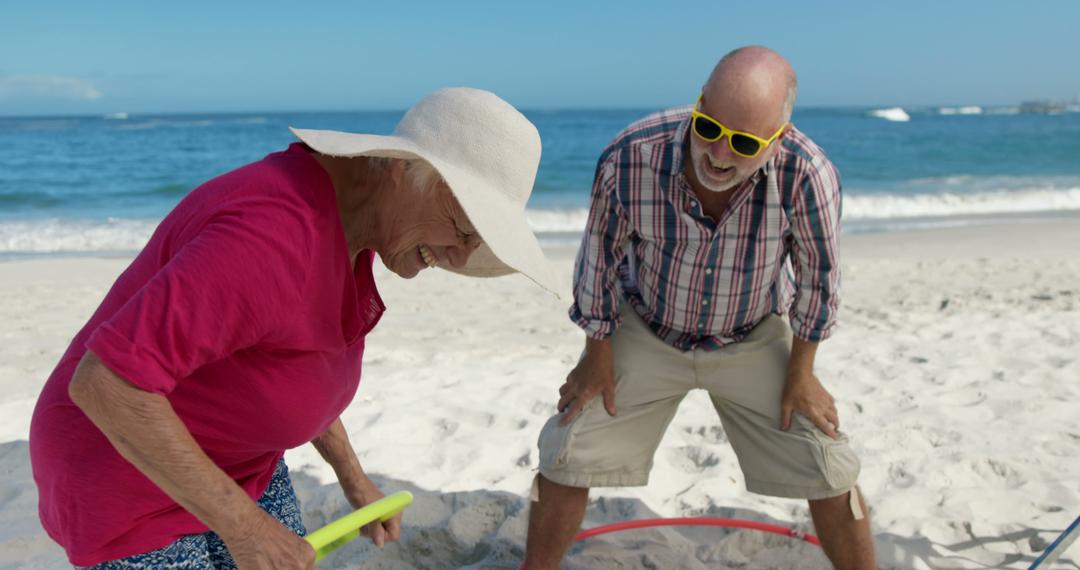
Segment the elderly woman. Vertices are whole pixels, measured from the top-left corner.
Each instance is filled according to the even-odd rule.
[[[350,503],[358,508],[383,496],[362,469],[339,417],[358,389],[365,338],[385,310],[371,274],[376,253],[390,271],[408,279],[433,266],[479,277],[519,271],[549,290],[555,290],[546,262],[523,217],[541,153],[538,132],[518,111],[491,93],[470,89],[444,89],[429,96],[407,112],[392,137],[294,129],[302,142],[206,183],[187,196],[165,219],[77,336],[44,387],[32,419],[30,447],[43,527],[65,549],[73,565],[100,568],[309,568],[315,553],[304,540],[298,505],[282,457],[287,449],[311,442],[332,466]],[[400,519],[364,529],[376,544],[399,537]]]

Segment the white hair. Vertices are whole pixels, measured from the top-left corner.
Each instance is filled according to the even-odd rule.
[[[792,74],[787,78],[787,87],[786,94],[783,106],[783,119],[785,123],[790,122],[797,96],[798,86],[796,77]]]
[[[388,157],[367,157],[369,167],[373,175],[377,178],[388,176],[392,163],[399,160],[404,162],[405,183],[422,193],[427,193],[433,190],[438,184],[444,180],[438,171],[428,162],[422,159],[400,159]]]

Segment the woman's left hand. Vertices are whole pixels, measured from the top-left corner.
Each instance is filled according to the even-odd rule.
[[[364,472],[350,443],[349,437],[339,417],[327,429],[323,434],[311,441],[322,457],[332,466],[347,499],[354,508],[359,509],[384,497],[384,495]],[[361,529],[362,534],[369,537],[380,548],[387,540],[399,541],[402,515],[400,513],[386,522],[375,521]]]
[[[341,483],[345,496],[354,508],[359,509],[384,497],[384,495],[372,481],[364,475]],[[376,520],[361,529],[361,533],[370,538],[375,545],[381,547],[387,541],[398,541],[400,537],[402,514],[400,512],[391,519],[385,522]]]

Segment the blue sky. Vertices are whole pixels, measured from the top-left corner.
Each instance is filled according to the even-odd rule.
[[[789,57],[800,76],[800,106],[1007,105],[1025,100],[1080,97],[1080,1],[1062,0],[1030,2],[940,0],[936,2],[661,2],[653,1],[437,2],[172,2],[5,2],[0,20],[0,115],[49,114],[305,110],[404,109],[437,87],[463,85],[485,88],[526,109],[619,107],[652,108],[691,102],[714,63],[725,52],[743,44],[766,44]]]

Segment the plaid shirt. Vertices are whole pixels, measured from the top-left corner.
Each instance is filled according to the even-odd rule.
[[[661,340],[683,351],[700,347],[709,351],[742,340],[766,315],[788,313],[795,335],[810,342],[829,337],[836,320],[840,274],[836,241],[840,230],[841,196],[838,173],[821,149],[794,127],[784,138],[776,155],[744,183],[735,188],[727,210],[717,222],[705,215],[683,172],[683,148],[690,126],[689,107],[655,113],[627,127],[603,152],[597,166],[587,226],[575,265],[571,319],[594,339],[610,336],[620,324],[620,297],[629,302]]]

